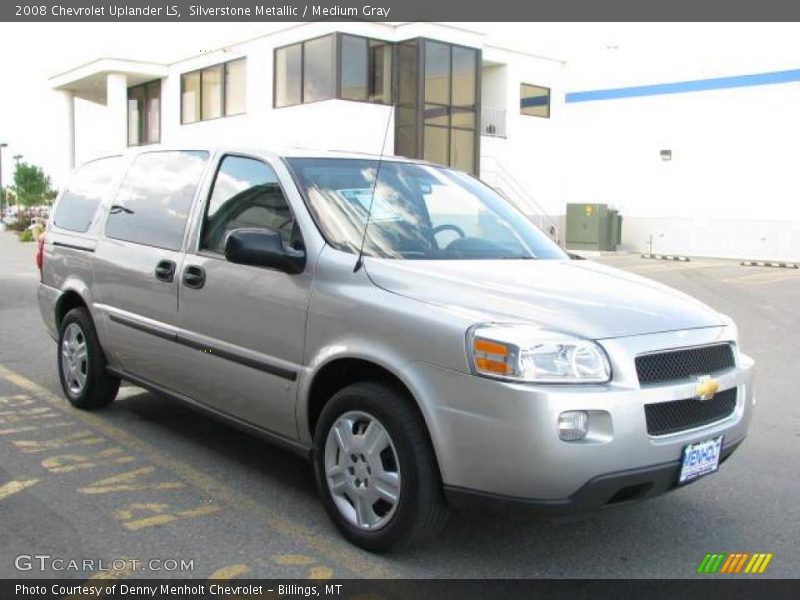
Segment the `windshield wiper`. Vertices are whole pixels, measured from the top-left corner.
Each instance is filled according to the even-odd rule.
[[[134,214],[134,211],[124,206],[115,204],[110,207],[110,214],[120,214],[118,213]]]

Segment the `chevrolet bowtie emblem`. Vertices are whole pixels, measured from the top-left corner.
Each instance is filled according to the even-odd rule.
[[[695,388],[695,394],[694,398],[697,400],[704,401],[712,399],[719,388],[719,381],[708,376],[701,376],[697,378],[697,384]]]

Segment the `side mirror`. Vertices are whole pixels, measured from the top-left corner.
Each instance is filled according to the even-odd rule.
[[[305,252],[284,247],[279,232],[269,229],[261,228],[243,229],[232,230],[227,237],[224,252],[226,260],[233,263],[240,264],[273,268],[290,274],[297,274],[303,271],[306,261]]]

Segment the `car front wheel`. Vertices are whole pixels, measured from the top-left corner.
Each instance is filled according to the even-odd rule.
[[[447,511],[435,458],[422,418],[407,396],[392,388],[378,383],[365,382],[350,385],[337,392],[324,407],[317,424],[315,435],[315,469],[319,488],[328,513],[344,536],[354,544],[371,551],[385,551],[400,546],[418,545],[438,533],[446,520]]]

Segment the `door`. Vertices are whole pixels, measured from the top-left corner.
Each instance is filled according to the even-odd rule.
[[[182,263],[182,249],[188,218],[208,157],[206,152],[165,151],[143,153],[136,158],[129,168],[111,205],[105,226],[105,235],[97,244],[95,267],[95,307],[102,319],[103,344],[112,364],[131,374],[170,389],[177,387],[183,374],[171,358],[175,354],[178,319],[178,288]]]
[[[238,155],[225,155],[221,159],[203,212],[197,251],[187,253],[181,274],[179,290],[181,345],[194,349],[187,362],[183,393],[200,402],[290,439],[297,439],[295,411],[296,382],[303,355],[306,313],[312,277],[309,271],[294,275],[271,269],[230,263],[225,260],[224,249],[227,233],[238,228],[268,228],[280,232],[283,244],[302,250],[303,239],[275,171],[264,160]]]

